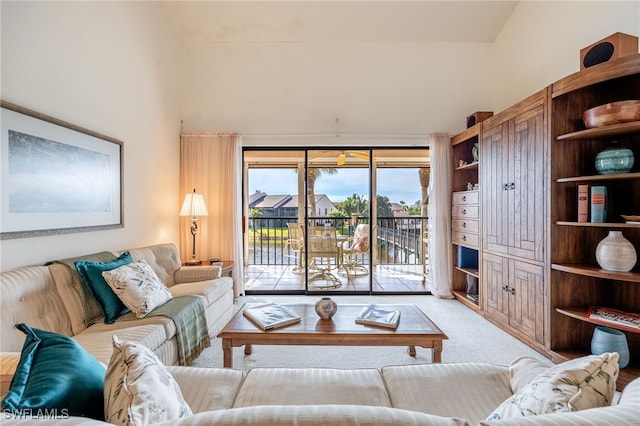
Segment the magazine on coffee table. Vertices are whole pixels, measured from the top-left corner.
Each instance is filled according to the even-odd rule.
[[[588,318],[593,321],[597,322],[625,327],[636,330],[640,330],[640,314],[632,313],[601,306],[590,306],[588,312]]]
[[[354,321],[359,324],[372,325],[393,328],[397,328],[400,317],[400,311],[381,308],[375,305],[369,305],[364,307]]]
[[[243,313],[248,318],[264,330],[268,330],[299,322],[301,321],[300,316],[281,305],[269,302],[271,303],[248,303]]]

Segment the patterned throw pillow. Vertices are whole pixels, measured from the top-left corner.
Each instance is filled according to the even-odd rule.
[[[102,275],[113,291],[128,308],[139,318],[143,318],[156,307],[162,305],[172,298],[171,294],[149,265],[143,260],[108,271],[102,272]]]
[[[104,397],[105,417],[107,422],[119,425],[150,425],[191,416],[192,412],[185,400],[179,387],[173,377],[154,353],[142,344],[131,342],[120,341],[117,336],[113,336],[113,353],[108,366],[104,386]]]
[[[486,420],[497,420],[514,417],[520,417],[551,413],[576,411],[605,406],[609,406],[612,401],[619,372],[618,353],[606,353],[601,355],[591,355],[571,360],[551,367],[540,373],[518,392],[506,400],[489,416]]]

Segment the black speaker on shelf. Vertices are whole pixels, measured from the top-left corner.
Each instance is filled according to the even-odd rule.
[[[493,116],[493,112],[489,111],[478,111],[468,116],[466,120],[466,124],[467,128],[469,128],[480,122],[481,122],[492,116]]]
[[[581,70],[592,66],[625,56],[638,53],[638,37],[623,33],[618,32],[613,34],[586,47],[580,50],[580,68]]]

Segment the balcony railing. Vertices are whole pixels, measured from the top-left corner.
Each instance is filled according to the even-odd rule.
[[[427,217],[396,218],[392,217],[379,217],[374,228],[375,239],[374,254],[374,264],[381,265],[420,265],[424,264],[426,246],[423,241],[424,232],[427,228]],[[295,253],[290,250],[287,242],[289,235],[287,223],[297,223],[297,217],[264,217],[249,219],[248,240],[250,265],[296,265],[298,260]],[[352,235],[356,226],[361,223],[369,223],[369,219],[365,217],[359,217],[354,220],[350,217],[315,217],[309,219],[310,223],[321,225],[328,223],[337,230],[338,235]]]

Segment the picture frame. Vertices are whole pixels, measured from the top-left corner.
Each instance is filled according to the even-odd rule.
[[[0,148],[0,240],[103,230],[124,227],[123,196],[123,142],[101,134],[0,99],[0,125],[1,129]]]

